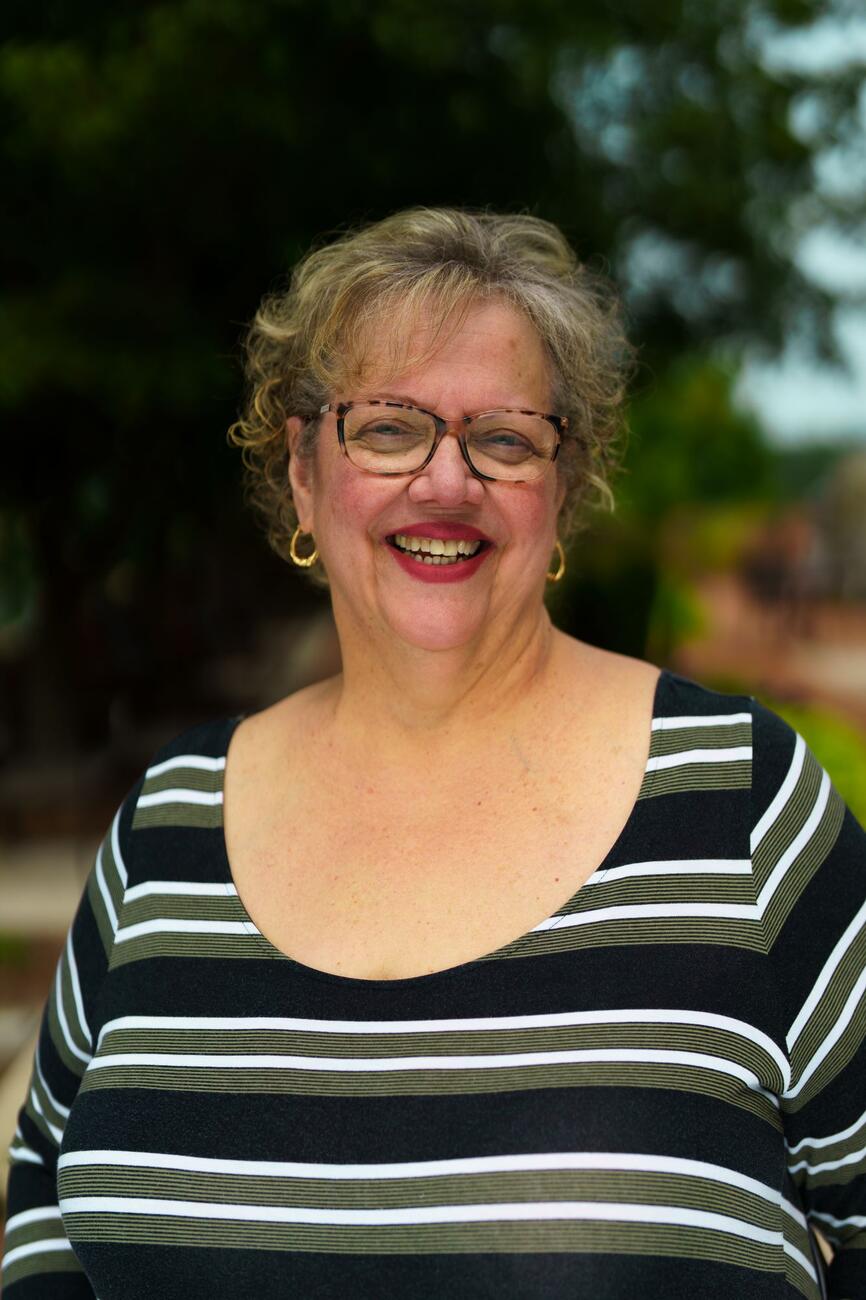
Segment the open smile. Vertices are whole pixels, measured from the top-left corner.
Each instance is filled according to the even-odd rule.
[[[483,548],[491,544],[477,539],[453,539],[431,538],[401,534],[395,534],[386,538],[389,544],[418,563],[433,566],[447,566],[464,563],[471,559]]]
[[[385,537],[388,550],[406,574],[424,582],[454,582],[471,578],[494,548],[494,544],[474,527],[451,524],[433,524],[429,532],[441,534],[429,536],[424,526],[412,525],[407,532],[396,532]]]

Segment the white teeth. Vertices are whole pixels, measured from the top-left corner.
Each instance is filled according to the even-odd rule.
[[[479,550],[481,544],[479,540],[425,538],[398,534],[393,536],[396,545],[407,553],[420,553],[426,559],[437,557],[448,563],[458,556],[471,557]]]

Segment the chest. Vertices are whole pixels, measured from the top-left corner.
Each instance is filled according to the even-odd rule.
[[[423,974],[472,960],[511,942],[551,915],[592,876],[626,824],[642,784],[646,738],[631,745],[613,747],[591,761],[548,764],[523,754],[501,755],[482,769],[469,763],[464,770],[382,773],[378,771],[311,773],[284,786],[280,798],[268,798],[260,788],[238,783],[226,827],[227,849],[238,894],[257,927],[280,951],[314,968],[359,978],[391,979]]]

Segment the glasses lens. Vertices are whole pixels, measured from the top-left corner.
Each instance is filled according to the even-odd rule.
[[[410,472],[420,467],[435,441],[435,422],[426,414],[408,407],[383,402],[355,405],[346,412],[344,419],[344,442],[349,459],[359,468],[380,473],[399,473]]]
[[[504,410],[480,416],[470,424],[467,439],[469,454],[473,464],[480,472],[499,479],[527,480],[541,477],[546,471],[557,447],[557,435],[553,425],[542,417],[517,411]]]

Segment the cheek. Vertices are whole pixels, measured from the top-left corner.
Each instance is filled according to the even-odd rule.
[[[328,537],[345,537],[351,535],[357,540],[358,534],[365,532],[374,534],[376,522],[393,495],[393,486],[382,480],[357,472],[348,467],[348,473],[340,463],[329,468],[329,473],[320,479],[317,494],[317,514],[326,544]]]
[[[558,486],[555,482],[549,486],[545,485],[540,491],[537,485],[515,485],[511,490],[514,494],[511,501],[513,526],[521,533],[538,539],[539,546],[543,549],[547,544],[548,537],[555,535],[560,499]]]

